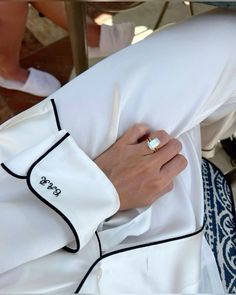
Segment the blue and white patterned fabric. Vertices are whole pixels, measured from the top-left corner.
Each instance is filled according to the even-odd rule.
[[[223,174],[216,166],[207,160],[203,159],[202,164],[202,172],[204,188],[205,202],[205,225],[204,234],[215,256],[217,264],[223,285],[227,293],[236,293],[236,222],[235,209],[232,191]]]

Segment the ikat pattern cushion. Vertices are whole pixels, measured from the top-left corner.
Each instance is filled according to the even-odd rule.
[[[223,285],[227,293],[236,293],[236,221],[234,201],[232,191],[223,174],[216,166],[207,160],[203,159],[202,164],[202,173],[204,189],[205,203],[205,225],[204,234],[215,256],[217,264]]]

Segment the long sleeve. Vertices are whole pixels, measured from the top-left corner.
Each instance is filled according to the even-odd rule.
[[[0,221],[1,225],[0,230],[1,239],[0,244],[0,274],[17,266],[48,254],[61,248],[73,252],[79,251],[91,239],[100,223],[115,213],[119,207],[119,199],[116,191],[112,184],[99,168],[80,148],[67,131],[61,130],[53,101],[44,101],[38,105],[14,118],[1,126],[0,135],[1,164],[0,171]]]

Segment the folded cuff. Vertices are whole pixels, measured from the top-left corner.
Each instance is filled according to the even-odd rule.
[[[94,234],[99,224],[109,217],[116,213],[120,205],[118,195],[113,185],[105,175],[96,165],[78,146],[69,134],[62,130],[36,146],[23,152],[8,162],[1,164],[3,168],[14,177],[25,179],[29,189],[35,196],[58,214],[67,224],[74,235],[76,244],[75,248],[65,247],[65,249],[71,252],[76,252],[88,242]]]

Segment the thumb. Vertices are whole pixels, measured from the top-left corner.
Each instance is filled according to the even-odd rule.
[[[149,133],[149,128],[147,124],[143,124],[139,123],[141,124],[136,124],[129,129],[128,130],[128,131],[118,140],[124,144],[137,144],[139,139],[143,137]]]

